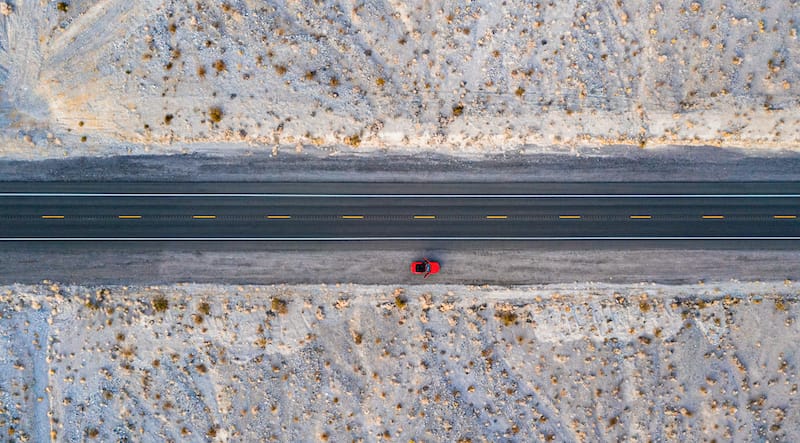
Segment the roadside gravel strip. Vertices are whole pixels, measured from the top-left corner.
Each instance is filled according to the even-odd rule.
[[[243,146],[223,152],[212,150],[201,154],[181,155],[139,155],[108,157],[88,157],[34,161],[0,160],[0,181],[110,181],[133,182],[196,181],[273,182],[348,181],[373,182],[525,182],[702,181],[791,181],[800,179],[800,156],[797,152],[724,149],[713,147],[671,147],[646,149],[630,146],[610,146],[602,148],[554,148],[522,147],[514,154],[471,156],[449,156],[424,152],[411,155],[386,154],[381,156],[354,153],[333,155],[322,149],[307,146],[301,155],[289,150],[273,155],[251,147]]]
[[[762,251],[710,250],[693,250],[687,245],[677,249],[618,249],[595,246],[554,251],[545,245],[524,250],[511,245],[491,250],[477,244],[459,250],[408,246],[402,247],[387,245],[362,249],[354,245],[342,244],[336,249],[320,250],[315,246],[296,245],[291,249],[266,250],[260,245],[190,244],[161,245],[149,243],[131,243],[121,251],[116,247],[77,243],[65,245],[39,243],[21,248],[6,242],[0,258],[0,283],[39,283],[42,279],[79,284],[167,284],[181,282],[240,284],[360,283],[365,284],[496,284],[501,285],[567,283],[590,281],[623,284],[632,284],[649,281],[668,284],[691,284],[700,281],[710,282],[800,279],[800,252],[795,249]],[[424,281],[408,274],[408,263],[422,255],[442,262],[442,272]]]

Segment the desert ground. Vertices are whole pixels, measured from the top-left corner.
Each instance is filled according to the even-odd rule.
[[[152,153],[238,152],[232,142],[266,152],[320,147],[330,152],[439,152],[461,155],[516,152],[521,147],[635,145],[646,149],[666,145],[702,145],[762,149],[795,149],[800,138],[797,95],[800,87],[800,46],[797,41],[800,11],[794,1],[582,1],[548,2],[478,0],[414,1],[237,1],[17,0],[4,2],[0,19],[0,136],[3,157],[29,159]]]
[[[679,286],[633,285],[622,291],[612,285],[586,284],[519,287],[334,285],[250,286],[185,285],[156,287],[63,287],[53,283],[0,287],[0,431],[12,441],[367,441],[684,441],[698,439],[725,441],[793,441],[798,439],[798,288],[793,281],[773,283],[700,284]]]

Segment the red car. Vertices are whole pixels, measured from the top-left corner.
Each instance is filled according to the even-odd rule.
[[[428,260],[426,257],[423,261],[415,261],[411,263],[411,270],[412,274],[423,275],[426,279],[429,275],[438,273],[440,269],[440,264],[437,262]]]

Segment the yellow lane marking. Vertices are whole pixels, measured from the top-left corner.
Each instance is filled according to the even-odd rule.
[[[724,216],[722,215],[703,215],[702,218],[705,219],[724,219]]]
[[[579,219],[582,217],[579,215],[559,215],[559,218],[562,219]]]
[[[437,217],[434,215],[416,215],[412,218],[417,219],[434,219]]]
[[[486,218],[489,219],[506,219],[509,217],[505,215],[487,215]]]
[[[214,215],[193,215],[192,217],[195,219],[214,219],[217,217]]]
[[[268,215],[267,218],[270,219],[289,219],[292,217],[288,215]]]
[[[362,219],[365,217],[362,215],[343,215],[342,218],[345,219]]]
[[[140,215],[121,215],[117,217],[120,219],[140,219],[143,217]]]
[[[62,215],[44,215],[40,218],[47,219],[63,219],[66,217]]]
[[[649,215],[631,215],[630,218],[633,219],[650,219],[653,217]]]
[[[795,219],[798,217],[795,215],[775,215],[774,218],[777,219]]]

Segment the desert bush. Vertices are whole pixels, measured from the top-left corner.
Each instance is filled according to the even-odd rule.
[[[209,109],[209,117],[211,121],[215,123],[219,123],[222,119],[223,115],[223,112],[220,107],[218,107],[214,106]]]
[[[154,309],[158,312],[163,312],[167,310],[169,305],[168,301],[165,297],[161,296],[158,296],[152,300],[152,305]]]
[[[281,299],[277,298],[272,298],[271,305],[273,311],[279,314],[284,314],[288,313],[288,307],[287,302]]]

